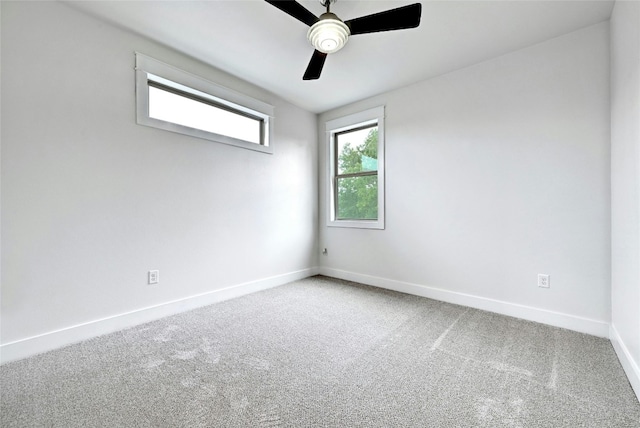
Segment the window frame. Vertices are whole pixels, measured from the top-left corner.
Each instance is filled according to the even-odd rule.
[[[136,120],[138,124],[211,141],[243,148],[269,154],[273,154],[273,137],[274,107],[261,101],[224,87],[140,53],[136,51]],[[260,144],[244,140],[151,117],[149,113],[149,90],[150,86],[193,100],[252,119],[260,121]]]
[[[384,105],[335,119],[326,122],[327,148],[327,172],[328,176],[327,195],[327,226],[332,227],[359,228],[368,229],[385,229],[385,223],[384,197],[385,189],[384,118]],[[378,162],[377,176],[378,182],[378,216],[377,220],[357,219],[337,219],[337,182],[339,178],[346,176],[338,174],[337,142],[339,134],[366,128],[377,124],[378,130],[377,158]],[[375,175],[369,172],[362,172],[353,174],[347,174],[347,176],[358,176]]]

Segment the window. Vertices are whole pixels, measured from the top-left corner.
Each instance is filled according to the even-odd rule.
[[[327,122],[329,171],[330,183],[328,187],[328,226],[384,229],[384,107],[376,108]]]
[[[267,153],[272,153],[273,107],[264,103],[168,65],[136,52],[136,81],[137,123],[147,126]]]

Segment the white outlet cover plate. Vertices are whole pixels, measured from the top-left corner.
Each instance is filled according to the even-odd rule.
[[[157,284],[159,281],[159,270],[152,270],[148,272],[148,283],[151,284]]]
[[[542,288],[549,288],[550,286],[550,276],[546,274],[538,274],[538,286]]]

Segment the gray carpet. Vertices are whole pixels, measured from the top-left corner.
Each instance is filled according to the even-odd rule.
[[[593,427],[640,427],[640,407],[608,340],[468,308],[322,277],[314,277],[108,335],[0,367],[0,423],[2,427]]]

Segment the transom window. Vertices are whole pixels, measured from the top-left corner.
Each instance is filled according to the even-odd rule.
[[[268,153],[272,153],[271,142],[271,133],[273,117],[273,107],[249,97],[218,85],[138,53],[136,53],[136,63],[137,123],[182,134]]]

